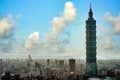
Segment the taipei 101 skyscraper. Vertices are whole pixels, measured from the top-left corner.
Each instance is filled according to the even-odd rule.
[[[93,15],[93,13],[91,7],[91,3],[90,6],[89,17],[87,21],[86,19],[86,75],[89,77],[96,77],[98,75],[97,66],[96,59],[97,61],[96,54],[97,54],[96,51],[96,20],[94,20]]]

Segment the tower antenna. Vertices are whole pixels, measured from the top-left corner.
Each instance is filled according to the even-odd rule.
[[[91,1],[90,3],[90,10],[91,8]]]

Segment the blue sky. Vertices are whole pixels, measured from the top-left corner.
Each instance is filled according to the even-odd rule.
[[[120,50],[119,52],[120,47],[119,43],[120,39],[120,10],[119,5],[120,1],[118,0],[65,0],[34,0],[13,0],[15,1],[9,0],[1,0],[0,3],[0,26],[1,24],[0,28],[1,29],[0,34],[0,40],[1,38],[0,47],[0,52],[1,58],[8,58],[12,56],[14,56],[11,58],[20,58],[24,56],[26,57],[29,53],[30,54],[34,57],[42,56],[46,57],[48,56],[52,57],[53,56],[57,57],[66,56],[78,58],[83,59],[85,59],[85,35],[86,37],[85,30],[85,22],[88,18],[89,7],[90,1],[92,4],[92,8],[94,15],[94,19],[97,20],[97,54],[98,59],[118,59],[120,55]],[[67,7],[73,7],[72,10],[75,14],[71,20],[67,17],[68,21],[68,23],[61,24],[57,23],[59,25],[66,25],[64,26],[58,26],[62,28],[55,28],[54,25],[56,20],[54,20],[56,17],[60,19],[64,18],[65,4],[67,4],[66,8]],[[56,32],[53,31],[54,27]],[[2,24],[6,24],[6,26],[2,25]]]

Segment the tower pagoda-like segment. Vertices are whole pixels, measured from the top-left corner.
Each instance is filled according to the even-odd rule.
[[[93,15],[92,9],[91,8],[91,4],[90,6],[89,17],[87,21],[86,22],[86,75],[90,77],[96,77],[98,73],[97,72],[97,66],[96,59],[97,61],[96,54],[97,54],[96,49],[96,20],[94,20]]]

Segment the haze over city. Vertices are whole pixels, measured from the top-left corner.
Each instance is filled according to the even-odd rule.
[[[120,47],[119,43],[120,39],[120,4],[119,6],[120,1],[118,0],[87,0],[59,0],[54,1],[50,0],[35,0],[37,1],[31,0],[16,0],[12,1],[8,0],[1,0],[0,3],[0,58],[26,58],[29,54],[34,58],[49,58],[53,57],[58,58],[70,58],[85,59],[86,55],[86,26],[85,22],[88,18],[89,4],[92,3],[92,7],[93,13],[95,20],[97,20],[96,24],[97,26],[97,58],[100,59],[119,59],[120,57]]]

